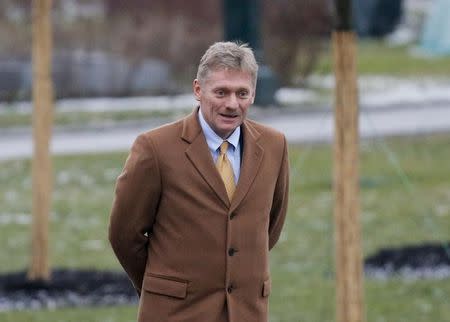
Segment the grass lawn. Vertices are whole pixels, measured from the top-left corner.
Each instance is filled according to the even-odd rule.
[[[167,118],[172,117],[185,112],[185,110],[134,110],[112,111],[90,112],[86,111],[64,112],[55,110],[54,119],[54,124],[60,126],[81,126],[91,124],[98,125],[130,120],[136,120],[149,119],[161,117]],[[0,128],[19,127],[26,127],[32,125],[32,115],[29,113],[23,113],[12,110],[0,114]]]
[[[384,42],[380,40],[358,40],[357,57],[357,69],[359,74],[368,75],[386,75],[402,77],[408,77],[439,76],[448,77],[450,74],[450,57],[437,57],[433,58],[427,57],[420,57],[411,53],[411,48],[407,46],[390,47]],[[315,70],[316,73],[323,74],[329,74],[333,73],[333,65],[331,46],[323,56]]]
[[[382,247],[432,241],[448,241],[450,234],[450,172],[447,167],[450,156],[450,134],[415,138],[392,138],[386,143],[407,176],[401,179],[394,165],[375,140],[364,141],[361,145],[361,214],[364,256],[369,255]],[[291,173],[291,187],[289,211],[285,228],[279,243],[271,255],[273,290],[270,300],[270,322],[321,322],[334,321],[333,242],[331,155],[329,145],[295,145],[290,147]],[[55,157],[55,183],[51,230],[51,260],[53,266],[94,268],[120,270],[108,245],[106,233],[114,182],[126,157],[126,153]],[[438,280],[407,280],[393,278],[384,280],[365,279],[365,295],[367,322],[446,322],[450,314],[450,279]],[[0,202],[2,206],[0,210],[0,272],[24,270],[29,260],[31,193],[30,164],[28,160],[0,162]],[[117,307],[4,312],[0,314],[0,321],[15,322],[81,321],[86,322],[130,322],[135,320],[136,308],[131,306]]]

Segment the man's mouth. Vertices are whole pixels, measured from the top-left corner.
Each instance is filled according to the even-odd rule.
[[[220,113],[221,116],[227,118],[236,118],[239,116],[236,114],[224,114]]]

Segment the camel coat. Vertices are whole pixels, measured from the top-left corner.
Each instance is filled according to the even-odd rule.
[[[139,135],[132,147],[122,172],[117,180],[115,197],[110,219],[109,238],[115,254],[131,280],[140,297],[138,321],[143,322],[268,322],[268,297],[271,291],[268,253],[278,240],[286,214],[288,194],[288,161],[286,140],[281,133],[248,119],[242,125],[242,156],[240,177],[232,201],[228,200],[224,185],[214,163],[198,120],[198,109],[186,118]]]

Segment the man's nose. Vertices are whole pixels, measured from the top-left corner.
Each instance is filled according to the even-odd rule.
[[[239,104],[237,96],[235,94],[231,94],[233,95],[230,95],[227,103],[227,107],[235,109],[239,107]]]

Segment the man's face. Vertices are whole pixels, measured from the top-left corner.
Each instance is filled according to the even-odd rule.
[[[207,78],[201,83],[196,79],[193,84],[193,88],[196,98],[200,103],[200,107],[203,115],[206,121],[213,130],[221,137],[225,139],[232,134],[234,130],[242,124],[246,117],[249,106],[253,103],[255,94],[252,78],[250,73],[236,70],[221,69],[208,72]]]

